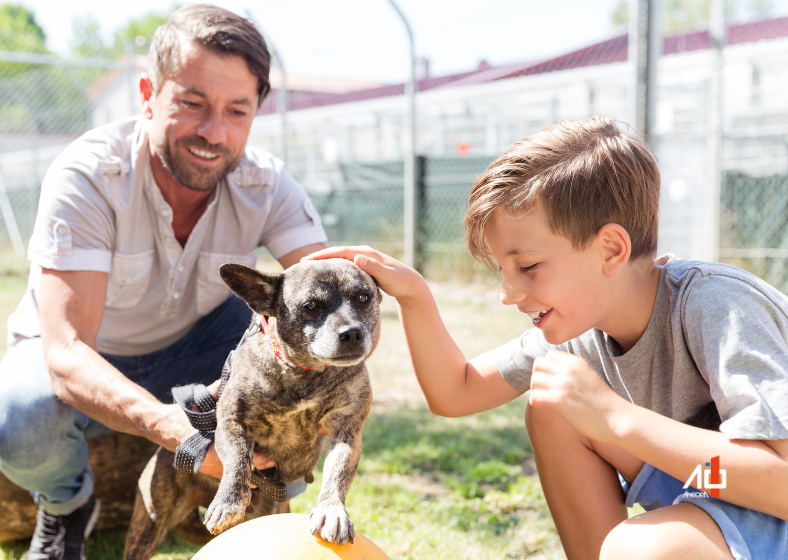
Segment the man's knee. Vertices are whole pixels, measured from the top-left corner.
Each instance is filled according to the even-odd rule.
[[[59,456],[64,452],[70,455],[87,455],[87,449],[82,432],[83,423],[78,413],[60,401],[54,395],[37,399],[32,402],[20,398],[18,403],[8,402],[14,395],[5,395],[3,406],[5,413],[0,418],[0,469],[19,471],[33,470],[56,471],[61,463]]]

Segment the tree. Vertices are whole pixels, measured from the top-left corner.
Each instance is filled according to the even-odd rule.
[[[131,41],[134,45],[137,53],[147,53],[149,47],[154,33],[159,26],[167,22],[171,14],[181,7],[176,4],[172,4],[169,9],[162,12],[149,12],[141,17],[130,20],[126,26],[115,32],[113,48],[116,52],[123,53]]]
[[[75,16],[72,21],[71,56],[80,57],[107,58],[113,57],[113,52],[106,44],[101,32],[101,23],[95,15],[90,14],[85,16]]]
[[[45,42],[45,33],[36,21],[34,13],[21,5],[5,3],[0,5],[0,50],[20,52],[46,53]],[[0,77],[13,75],[29,69],[31,65],[19,63],[0,63]]]
[[[662,30],[664,35],[671,35],[695,29],[707,28],[711,5],[711,0],[664,0],[662,8]],[[726,10],[730,19],[761,19],[767,17],[773,8],[773,0],[749,0],[745,3],[741,0],[726,0]],[[611,21],[616,27],[629,23],[629,12],[630,0],[620,0],[611,14]]]

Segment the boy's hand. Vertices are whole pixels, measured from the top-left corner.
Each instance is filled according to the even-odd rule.
[[[614,419],[619,417],[621,405],[629,404],[614,392],[594,371],[585,360],[570,354],[550,349],[544,357],[537,358],[534,362],[529,403],[536,408],[547,407],[555,411],[579,432],[594,440],[603,442],[611,440]]]
[[[363,270],[375,278],[380,288],[387,294],[399,300],[410,297],[415,294],[424,283],[423,279],[418,272],[399,261],[367,246],[355,246],[351,247],[339,246],[321,250],[302,258],[301,261],[334,258],[344,258],[352,261]]]

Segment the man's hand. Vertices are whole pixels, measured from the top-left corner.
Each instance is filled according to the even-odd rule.
[[[215,446],[212,442],[198,471],[221,480],[224,469],[215,449]],[[275,466],[275,462],[269,459],[261,453],[255,452],[253,455],[253,464],[259,470],[263,470]],[[211,394],[215,401],[218,400],[218,392],[221,382],[221,378],[207,387],[208,392]],[[197,431],[193,427],[187,438]],[[188,420],[185,415],[181,413],[181,416],[185,419],[188,425]]]
[[[594,440],[603,442],[610,441],[612,434],[612,427],[617,418],[621,418],[621,412],[629,403],[617,395],[594,371],[585,360],[570,354],[550,349],[544,357],[535,358],[531,380],[531,393],[529,399],[529,405],[539,408],[545,407],[554,410],[579,432]]]

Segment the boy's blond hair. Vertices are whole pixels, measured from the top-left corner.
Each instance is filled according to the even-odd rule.
[[[543,211],[549,228],[554,233],[568,238],[575,249],[582,250],[589,245],[600,228],[607,223],[619,223],[630,235],[632,246],[630,260],[656,255],[660,190],[660,177],[655,156],[645,143],[623,132],[608,118],[596,114],[592,119],[581,121],[557,121],[536,134],[521,139],[489,166],[471,188],[465,220],[466,238],[469,249],[475,259],[497,271],[497,267],[484,237],[484,228],[491,215],[499,208],[524,213],[537,206]]]

